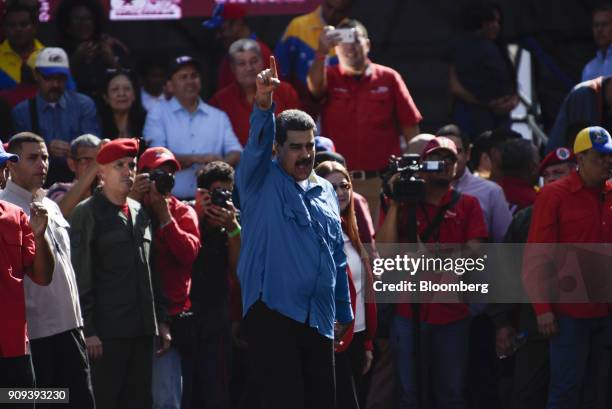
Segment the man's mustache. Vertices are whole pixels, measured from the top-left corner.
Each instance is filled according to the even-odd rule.
[[[299,166],[311,165],[312,163],[312,162],[311,158],[306,158],[301,160],[300,160],[296,162],[296,165]]]

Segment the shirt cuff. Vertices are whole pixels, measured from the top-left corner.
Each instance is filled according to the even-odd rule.
[[[346,301],[337,300],[335,301],[336,307],[336,321],[341,324],[347,324],[353,321],[354,318],[351,307],[351,303]]]

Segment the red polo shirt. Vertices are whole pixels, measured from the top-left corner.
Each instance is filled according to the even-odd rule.
[[[536,200],[529,230],[528,243],[612,243],[612,182],[608,182],[603,189],[594,189],[585,187],[578,173],[574,171],[568,176],[543,187]],[[556,262],[565,263],[565,257],[557,251],[554,255],[544,246],[535,247],[527,246],[523,263],[523,280],[527,292],[534,300],[545,300],[550,291],[559,292],[558,284],[553,287],[538,285],[543,279],[553,277],[553,283],[562,284],[556,279],[561,279]],[[552,311],[556,313],[576,318],[600,317],[608,314],[608,305],[602,303],[558,304],[541,303],[533,305],[537,315]],[[560,248],[561,253],[566,249]]]
[[[463,194],[452,209],[447,210],[439,226],[438,235],[431,233],[428,243],[465,243],[470,240],[479,239],[486,239],[488,235],[483,214],[477,199],[467,194]],[[420,305],[421,321],[433,324],[446,324],[458,321],[469,316],[469,310],[467,305],[463,303],[429,303]],[[437,206],[425,203],[421,206],[417,206],[417,222],[419,234],[423,234],[430,222],[434,219],[440,208],[449,202],[452,197],[452,190],[450,189]],[[403,243],[408,242],[408,212],[405,206],[399,208],[398,229],[398,242]],[[396,304],[396,312],[406,318],[412,318],[412,310],[410,304]]]
[[[24,287],[23,282],[25,270],[33,265],[35,250],[35,240],[26,215],[20,208],[0,200],[0,357],[13,357],[22,356],[27,353],[27,334]]]
[[[502,187],[505,196],[510,208],[512,214],[515,214],[524,208],[531,206],[535,202],[536,196],[536,191],[533,186],[527,181],[523,179],[514,177],[502,177],[498,184]]]
[[[354,76],[346,74],[339,65],[327,68],[327,94],[323,102],[321,113],[322,135],[329,137],[334,141],[337,151],[345,157],[349,169],[356,170],[379,171],[386,167],[390,155],[400,153],[400,141],[401,127],[413,126],[421,121],[422,117],[399,73],[390,68],[370,62],[365,74],[361,76]]]
[[[200,249],[199,223],[195,210],[189,206],[184,204],[176,198],[171,196],[168,204],[172,220],[169,224],[155,231],[154,241],[156,265],[161,276],[162,288],[168,301],[168,314],[172,316],[184,311],[188,311],[191,306],[189,295],[191,284],[191,278],[192,266]]]
[[[209,104],[220,109],[225,112],[229,118],[235,133],[243,146],[247,143],[250,125],[250,116],[252,111],[253,105],[248,103],[245,95],[236,81],[230,85],[217,92],[209,101]],[[292,86],[285,82],[281,82],[280,87],[273,93],[273,99],[276,104],[275,113],[277,114],[287,109],[299,109],[301,105],[297,95]]]

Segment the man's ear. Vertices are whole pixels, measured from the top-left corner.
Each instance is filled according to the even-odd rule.
[[[76,168],[77,164],[76,162],[73,158],[69,157],[67,159],[67,164],[70,170],[74,173],[76,173]]]

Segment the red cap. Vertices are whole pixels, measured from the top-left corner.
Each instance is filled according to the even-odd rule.
[[[548,154],[540,163],[538,172],[540,176],[546,168],[552,165],[568,162],[576,162],[576,158],[574,154],[567,148],[563,147],[559,147],[553,151]]]
[[[103,145],[100,149],[96,157],[97,163],[102,165],[107,164],[124,157],[136,157],[138,153],[139,141],[133,138],[118,138]]]
[[[426,145],[421,156],[423,158],[435,151],[440,150],[445,150],[450,151],[456,158],[457,154],[457,149],[455,143],[450,139],[446,137],[440,136],[429,141]]]
[[[145,168],[154,169],[160,166],[165,163],[170,162],[174,165],[176,170],[181,170],[181,166],[171,151],[166,148],[162,147],[153,147],[148,149],[140,156],[138,163],[138,170],[141,171]]]

